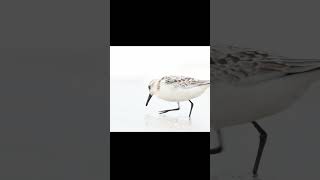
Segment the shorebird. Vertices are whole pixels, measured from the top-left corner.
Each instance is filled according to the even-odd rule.
[[[178,102],[185,101],[189,101],[191,104],[191,106],[189,114],[189,118],[191,118],[192,108],[193,110],[193,104],[191,100],[192,99],[197,97],[201,95],[210,85],[210,80],[198,80],[190,77],[178,76],[166,76],[159,79],[155,79],[150,82],[148,86],[149,91],[149,95],[147,100],[146,105],[147,106],[152,96],[154,95],[164,100],[173,102],[177,102],[178,106],[178,108],[159,111],[160,114],[166,113],[170,111],[175,111],[180,109],[180,103]]]
[[[307,88],[315,82],[320,79],[320,59],[302,59],[273,55],[267,52],[246,48],[241,48],[236,46],[214,45],[211,48],[210,60],[211,70],[212,91],[211,96],[211,109],[212,113],[211,126],[211,130],[217,132],[218,142],[218,147],[210,150],[210,154],[217,154],[223,151],[221,133],[221,129],[227,127],[247,123],[251,123],[256,128],[260,135],[260,139],[258,151],[252,172],[256,177],[262,155],[267,139],[267,133],[257,122],[257,120],[270,116],[282,111],[287,108],[303,95]]]

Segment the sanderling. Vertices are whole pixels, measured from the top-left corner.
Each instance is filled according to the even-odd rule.
[[[275,55],[262,51],[234,46],[215,45],[211,47],[211,56],[210,60],[211,68],[212,91],[211,98],[211,110],[213,115],[211,122],[211,129],[218,132],[218,148],[210,149],[210,154],[216,154],[222,152],[220,129],[226,127],[246,123],[251,123],[258,131],[260,135],[260,143],[253,170],[254,176],[257,176],[260,161],[267,137],[267,133],[262,129],[256,121],[265,117],[273,115],[284,110],[294,103],[297,98],[303,95],[307,88],[314,82],[320,79],[320,59],[307,59],[289,58]]]
[[[210,85],[210,80],[198,80],[193,78],[181,76],[166,76],[159,79],[155,79],[150,82],[148,87],[149,89],[149,95],[147,100],[146,105],[147,106],[152,96],[154,95],[164,100],[173,102],[177,102],[178,106],[177,108],[173,109],[163,110],[159,112],[161,114],[166,113],[170,111],[175,111],[180,109],[180,105],[179,102],[184,101],[189,101],[191,104],[191,106],[189,114],[189,118],[191,117],[191,113],[193,108],[193,104],[191,101],[191,99],[195,98],[201,95]]]

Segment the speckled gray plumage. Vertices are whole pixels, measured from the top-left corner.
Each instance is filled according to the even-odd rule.
[[[220,81],[230,83],[237,83],[241,84],[242,82],[251,83],[257,83],[274,78],[284,76],[290,74],[298,73],[316,69],[320,67],[320,60],[316,59],[297,59],[289,58],[281,56],[274,55],[267,52],[246,48],[242,48],[235,46],[228,46],[220,44],[211,46],[210,58],[211,70],[211,78],[216,82]]]
[[[160,79],[160,83],[158,84],[165,83],[169,85],[172,85],[176,87],[187,88],[191,88],[197,86],[205,85],[210,84],[210,81],[208,80],[199,80],[194,78],[182,76],[165,76]]]

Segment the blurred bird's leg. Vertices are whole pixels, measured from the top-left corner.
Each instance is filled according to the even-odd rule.
[[[189,100],[189,101],[191,104],[191,106],[189,114],[189,120],[191,117],[191,115],[193,107],[194,104]]]
[[[210,150],[210,154],[217,154],[222,152],[223,151],[222,138],[220,130],[218,130],[216,131],[217,135],[218,147],[211,149]]]
[[[259,133],[260,134],[260,138],[258,151],[255,162],[253,170],[253,173],[254,177],[257,177],[258,174],[257,174],[260,162],[264,148],[265,145],[267,140],[267,133],[261,128],[257,122],[253,121],[252,123]]]
[[[163,114],[168,112],[171,111],[175,111],[180,109],[180,104],[181,103],[177,102],[178,106],[178,108],[165,110],[159,111],[159,114]]]

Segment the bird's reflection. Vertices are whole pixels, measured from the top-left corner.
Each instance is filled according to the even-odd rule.
[[[192,124],[191,119],[188,118],[183,116],[179,117],[164,115],[166,114],[158,115],[146,114],[144,118],[146,127],[151,128],[165,130],[169,130],[167,131],[174,130],[189,130],[193,127],[191,126]]]

